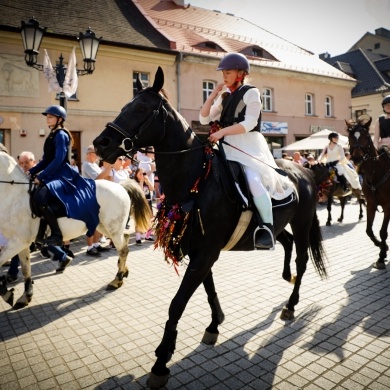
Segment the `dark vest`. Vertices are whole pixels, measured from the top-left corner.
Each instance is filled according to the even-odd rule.
[[[242,87],[225,97],[225,98],[222,102],[222,109],[220,121],[223,128],[230,126],[237,123],[242,122],[245,118],[246,106],[243,100],[244,94],[250,89],[256,87],[248,85],[243,85]],[[261,111],[260,113],[257,124],[251,131],[260,131],[261,119]]]
[[[380,137],[383,138],[389,138],[390,136],[390,119],[385,119],[385,115],[383,115],[379,117],[379,121]]]
[[[68,155],[65,161],[64,162],[70,163],[70,160],[69,153],[71,149],[70,144],[70,136],[69,132],[65,129],[64,128],[60,128],[60,129],[58,129],[53,132],[51,131],[48,137],[46,138],[43,149],[45,158],[48,163],[49,163],[55,159],[55,149],[54,140],[59,131],[60,130],[62,130],[68,134],[69,138],[68,151]]]

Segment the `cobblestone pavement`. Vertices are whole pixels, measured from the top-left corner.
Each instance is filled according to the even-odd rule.
[[[333,209],[333,226],[325,227],[326,209],[320,205],[318,211],[328,257],[329,278],[321,282],[310,261],[302,285],[295,321],[285,322],[279,318],[282,308],[292,291],[292,286],[282,280],[283,250],[279,244],[274,252],[223,252],[213,269],[218,293],[226,318],[220,329],[219,340],[214,347],[204,345],[200,342],[211,316],[204,289],[200,288],[190,301],[179,324],[176,350],[170,363],[171,377],[165,389],[322,389],[390,389],[390,276],[388,272],[373,269],[372,264],[378,257],[378,250],[365,235],[365,218],[358,223],[358,205],[353,201],[347,207],[343,224],[335,222],[341,210],[337,204]],[[76,257],[63,274],[54,274],[57,263],[40,257],[39,253],[33,253],[32,268],[35,283],[33,300],[27,308],[15,312],[1,299],[0,308],[0,389],[144,389],[149,372],[155,360],[154,351],[161,339],[170,302],[178,288],[184,271],[182,266],[179,277],[164,261],[161,250],[153,250],[153,242],[137,246],[132,234],[128,265],[131,273],[118,291],[108,292],[104,289],[116,274],[116,256],[113,250],[97,259],[86,256],[86,243],[83,237],[72,244]],[[22,294],[23,285],[20,281],[15,287],[16,299]],[[383,216],[378,215],[374,226],[377,233]]]

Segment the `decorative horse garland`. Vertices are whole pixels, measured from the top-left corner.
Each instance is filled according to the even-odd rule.
[[[175,270],[178,275],[178,267],[182,262],[184,256],[181,245],[181,241],[187,228],[195,200],[199,193],[199,186],[201,182],[206,180],[209,175],[214,154],[212,147],[206,144],[204,148],[205,159],[203,165],[203,174],[198,177],[190,191],[191,200],[183,205],[177,203],[173,205],[169,205],[164,196],[161,197],[162,201],[157,207],[158,210],[154,222],[153,227],[155,231],[156,238],[154,248],[162,248],[165,256],[165,261],[169,264],[173,264]],[[197,209],[201,227],[203,232],[203,226],[199,209]]]
[[[332,186],[334,182],[337,182],[337,169],[334,167],[330,167],[329,170],[329,174],[328,178],[321,183],[317,188],[318,198],[321,198],[328,193],[328,189]]]

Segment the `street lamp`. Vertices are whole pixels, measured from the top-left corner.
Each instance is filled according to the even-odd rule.
[[[43,65],[37,63],[37,58],[42,40],[47,28],[39,26],[39,22],[33,17],[26,24],[23,20],[21,23],[21,33],[25,51],[25,61],[27,65],[43,72]],[[80,76],[94,73],[95,67],[96,57],[101,38],[97,38],[91,28],[88,28],[85,33],[79,33],[78,39],[82,54],[84,63],[84,69],[76,69],[78,75]],[[61,88],[63,88],[66,72],[66,68],[63,63],[62,53],[59,58],[59,63],[53,67],[55,70],[58,83]],[[60,105],[66,108],[66,96],[62,90],[60,93]]]

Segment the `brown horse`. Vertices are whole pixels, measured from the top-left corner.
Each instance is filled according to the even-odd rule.
[[[320,163],[312,165],[308,164],[305,164],[306,167],[312,170],[317,187],[319,196],[321,193],[327,197],[327,204],[328,218],[325,226],[331,226],[332,217],[331,212],[334,197],[338,198],[341,208],[341,213],[337,221],[341,223],[344,218],[344,211],[348,196],[352,195],[356,197],[359,203],[359,217],[358,215],[359,222],[363,217],[363,206],[365,206],[365,201],[361,190],[352,188],[348,185],[349,192],[344,192],[342,184],[333,177],[336,175],[336,167],[337,161],[327,163]]]
[[[380,248],[379,258],[374,265],[375,268],[382,269],[386,268],[384,261],[387,255],[388,247],[386,240],[388,236],[388,227],[390,215],[390,156],[388,147],[383,147],[377,150],[374,145],[369,130],[372,119],[369,115],[362,115],[356,122],[346,121],[352,159],[355,164],[360,164],[360,171],[363,176],[363,183],[362,187],[367,203],[367,223],[366,232],[375,245]],[[381,206],[384,216],[380,232],[380,241],[374,234],[372,228],[376,212],[379,211],[378,206]]]

